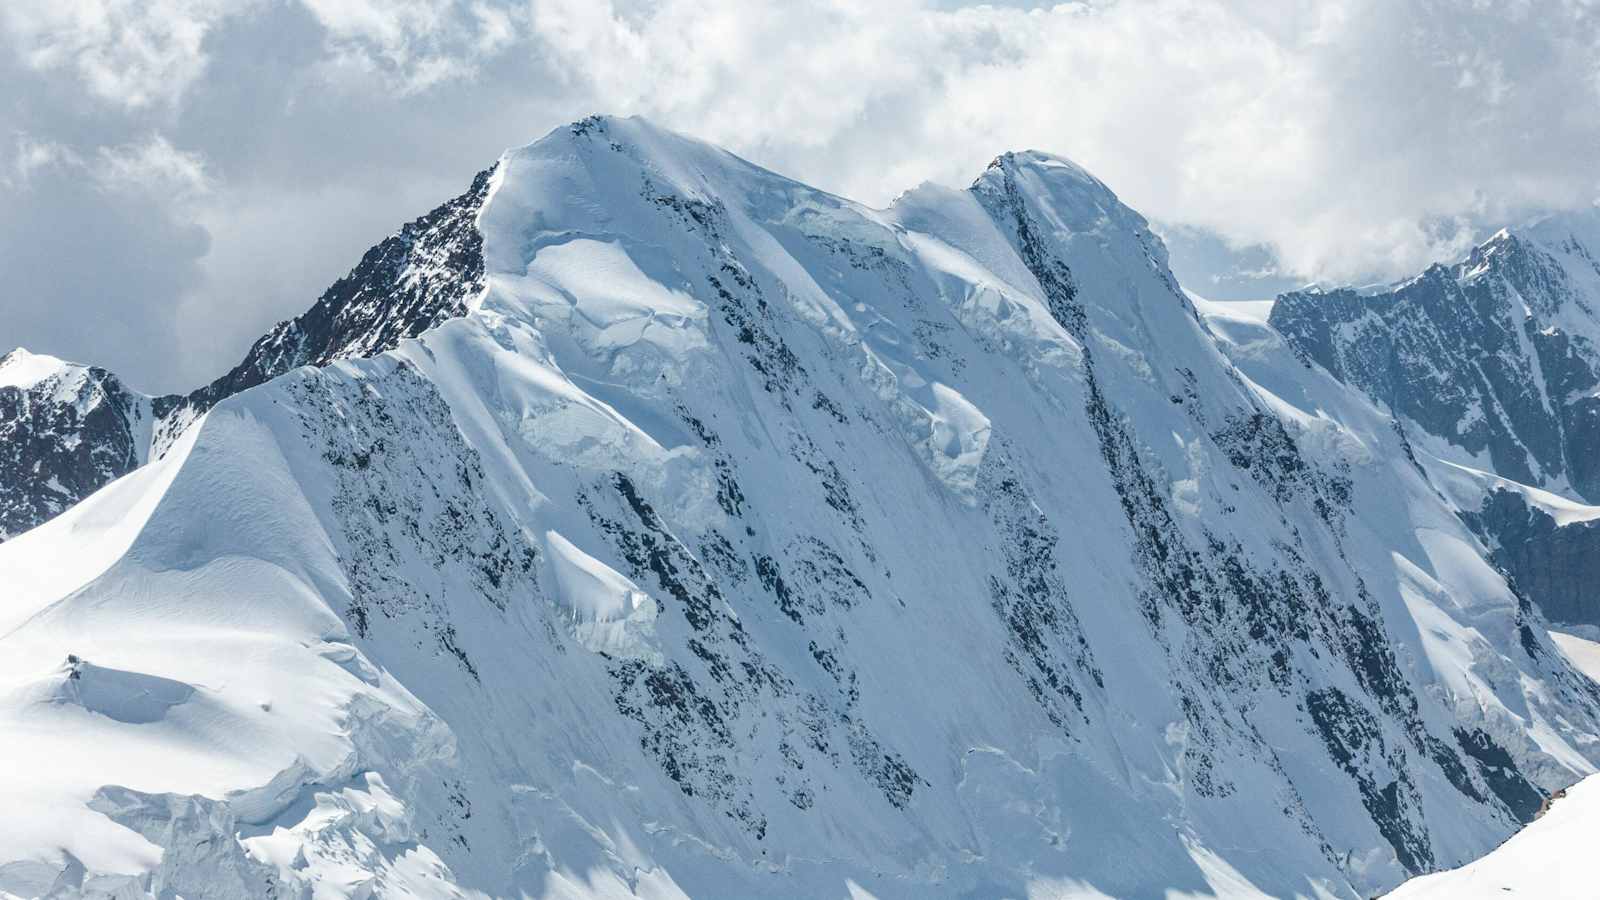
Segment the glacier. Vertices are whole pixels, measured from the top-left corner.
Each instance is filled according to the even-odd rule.
[[[105,897],[1365,897],[1483,855],[1600,763],[1600,692],[1549,637],[1545,616],[1499,569],[1404,420],[1267,323],[1184,294],[1146,221],[1075,164],[1041,152],[1003,154],[965,191],[924,184],[877,210],[816,190],[639,119],[591,117],[506,154],[459,196],[378,246],[306,314],[265,335],[236,370],[189,395],[129,400],[129,452],[0,545],[0,724],[9,741],[0,777],[0,896]],[[0,401],[29,422],[77,401],[49,384],[87,369],[14,355],[0,363]],[[35,490],[51,456],[0,471],[8,491]]]

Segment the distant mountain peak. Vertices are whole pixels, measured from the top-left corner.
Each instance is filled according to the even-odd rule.
[[[18,347],[0,357],[0,388],[11,387],[25,390],[48,378],[54,377],[77,365],[49,355],[32,353],[23,347]]]
[[[92,492],[143,463],[147,459],[153,417],[150,398],[126,388],[116,376],[101,368],[73,363],[18,347],[0,358],[0,542],[29,529],[67,509]]]

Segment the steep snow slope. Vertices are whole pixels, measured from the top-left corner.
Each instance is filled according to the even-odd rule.
[[[1600,681],[1600,641],[1596,641],[1596,633],[1591,629],[1585,629],[1585,635],[1556,631],[1551,632],[1552,638],[1574,667],[1596,681]]]
[[[441,241],[481,248],[482,272],[463,266],[440,294],[465,300],[371,359],[320,359],[215,402],[162,458],[0,548],[0,583],[19,583],[0,620],[0,725],[24,747],[0,788],[19,813],[0,827],[0,890],[19,896],[960,896],[1366,895],[1483,853],[1535,814],[1545,795],[1594,770],[1600,696],[1567,662],[1413,462],[1403,433],[1366,401],[1298,358],[1260,321],[1203,319],[1173,281],[1159,240],[1099,182],[1065,161],[1036,152],[1002,156],[965,192],[924,186],[879,212],[824,194],[637,120],[588,119],[505,156]]]
[[[1388,895],[1389,900],[1474,900],[1512,896],[1540,898],[1544,900],[1585,900],[1594,896],[1597,874],[1592,864],[1594,836],[1600,829],[1600,777],[1590,777],[1572,788],[1549,808],[1549,812],[1481,859],[1460,868],[1415,879]]]
[[[1600,618],[1600,508],[1422,453],[1434,484],[1457,508],[1461,517],[1491,548],[1491,561],[1508,573],[1519,587],[1551,620],[1568,624],[1593,626]]]

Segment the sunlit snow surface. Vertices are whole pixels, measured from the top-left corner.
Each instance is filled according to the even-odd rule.
[[[1392,900],[1500,900],[1507,897],[1531,897],[1543,900],[1588,900],[1600,892],[1600,866],[1596,862],[1595,843],[1600,833],[1600,776],[1591,776],[1565,792],[1540,819],[1526,827],[1487,855],[1461,868],[1413,879],[1387,896]],[[1560,632],[1551,635],[1576,667],[1600,681],[1600,642]]]
[[[1590,777],[1569,789],[1546,814],[1485,857],[1458,869],[1414,879],[1387,896],[1392,900],[1478,900],[1482,898],[1531,897],[1543,900],[1584,900],[1595,897],[1600,878],[1594,859],[1596,835],[1600,835],[1600,777]]]
[[[61,372],[68,364],[57,358],[42,354],[34,354],[20,348],[0,357],[0,387],[17,387],[25,390],[32,387],[40,382]]]
[[[1000,158],[968,192],[925,186],[876,211],[824,194],[636,120],[588,120],[504,157],[480,215],[486,286],[469,311],[378,357],[294,371],[219,403],[160,458],[0,549],[0,890],[17,897],[1013,897],[1369,896],[1418,871],[1474,859],[1516,830],[1518,821],[1456,732],[1504,752],[1521,790],[1555,790],[1594,770],[1599,702],[1501,580],[1377,408],[1299,361],[1256,315],[1204,316],[1173,282],[1159,240],[1099,182],[1064,160],[1032,152]]]

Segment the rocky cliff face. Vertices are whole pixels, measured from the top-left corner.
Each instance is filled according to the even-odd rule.
[[[1466,260],[1453,266],[1436,266],[1391,290],[1360,295],[1350,290],[1286,294],[1272,307],[1271,322],[1299,352],[1414,422],[1426,432],[1509,479],[1600,500],[1600,457],[1593,451],[1600,439],[1600,358],[1594,341],[1600,330],[1595,310],[1600,297],[1590,290],[1596,272],[1587,247],[1569,234],[1552,248],[1537,239],[1507,231],[1476,248]]]
[[[1600,318],[1600,273],[1596,215],[1558,216],[1525,228],[1500,232],[1454,266],[1437,266],[1391,289],[1361,294],[1351,291],[1287,293],[1274,304],[1270,320],[1297,352],[1388,407],[1409,423],[1427,458],[1492,473],[1516,483],[1592,504],[1600,495]],[[1594,541],[1588,524],[1565,527],[1537,511],[1520,509],[1522,491],[1491,491],[1464,501],[1463,513],[1494,549],[1495,559],[1550,616],[1569,622],[1600,623],[1600,596],[1593,590],[1583,551]]]
[[[356,267],[327,290],[306,313],[278,325],[254,343],[241,363],[217,380],[188,394],[156,398],[155,413],[180,428],[222,399],[303,365],[323,366],[337,360],[377,354],[465,312],[467,303],[483,290],[482,238],[473,224],[489,190],[493,169],[480,172],[466,192],[408,224],[366,253]],[[173,426],[163,430],[170,436]]]
[[[147,455],[153,418],[150,398],[127,389],[114,375],[100,368],[73,364],[18,349],[0,358],[0,541],[15,535],[62,512],[104,485],[142,464]]]
[[[1562,524],[1549,512],[1529,503],[1522,492],[1501,489],[1490,493],[1479,508],[1462,511],[1464,520],[1492,547],[1492,560],[1512,576],[1517,586],[1531,598],[1536,598],[1546,616],[1557,623],[1600,625],[1600,521],[1588,520]]]
[[[866,209],[639,121],[592,118],[508,154],[422,247],[476,248],[480,265],[448,265],[415,315],[393,316],[378,288],[350,293],[378,338],[355,327],[311,353],[287,337],[261,346],[260,383],[202,404],[160,458],[0,548],[0,581],[19,585],[0,615],[0,725],[28,749],[0,786],[25,828],[0,823],[0,890],[97,896],[615,896],[1163,894],[1168,891],[1363,896],[1484,852],[1536,812],[1544,796],[1600,762],[1600,693],[1574,673],[1418,465],[1395,421],[1265,332],[1247,341],[1207,319],[1179,289],[1146,222],[1085,171],[1044,153],[1002,155],[965,191],[920,187],[886,210]],[[278,372],[277,358],[328,364]]]

